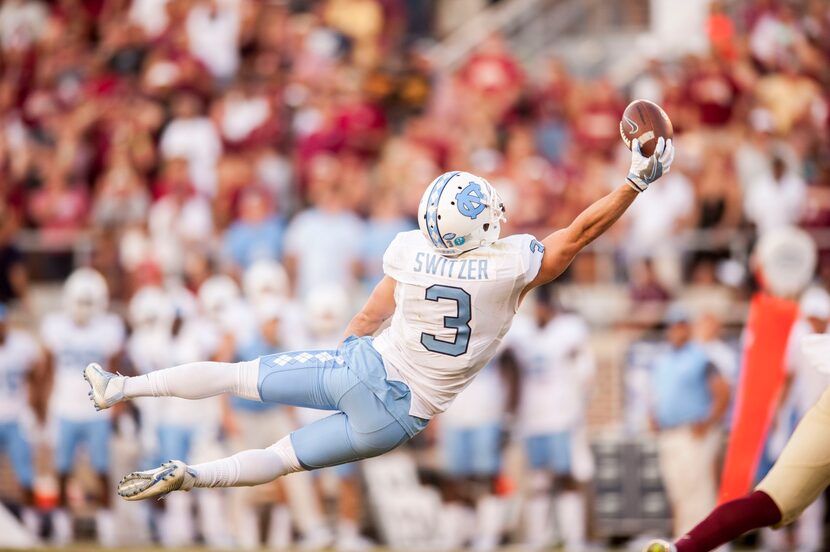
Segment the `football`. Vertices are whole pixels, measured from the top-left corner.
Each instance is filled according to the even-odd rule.
[[[630,150],[633,139],[639,139],[642,154],[647,157],[653,154],[660,136],[667,140],[673,137],[673,129],[672,124],[668,116],[660,106],[648,100],[634,100],[626,107],[619,125],[621,139]]]

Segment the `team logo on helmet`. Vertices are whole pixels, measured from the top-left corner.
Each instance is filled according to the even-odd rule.
[[[480,185],[475,182],[470,182],[465,188],[455,196],[458,210],[461,214],[469,218],[474,219],[485,210],[486,206],[485,204],[486,196],[482,193]]]

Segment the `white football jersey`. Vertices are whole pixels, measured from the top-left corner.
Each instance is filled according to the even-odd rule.
[[[506,397],[505,388],[496,360],[489,363],[480,371],[467,388],[459,394],[448,409],[441,415],[440,420],[442,426],[451,428],[466,429],[494,426],[500,424],[504,415]],[[486,404],[486,408],[481,406]]]
[[[187,319],[176,336],[171,336],[169,352],[170,358],[168,366],[174,366],[186,363],[204,361],[214,357],[222,337],[222,330],[214,323],[204,318]],[[216,396],[195,401],[172,397],[165,398],[161,405],[163,419],[161,424],[200,430],[211,435],[216,434],[221,423],[223,397]]]
[[[121,318],[111,312],[97,316],[84,326],[78,326],[66,313],[58,312],[46,315],[41,326],[41,337],[46,348],[53,357],[55,373],[55,384],[50,403],[50,411],[60,417],[76,420],[89,420],[105,414],[96,412],[87,395],[88,387],[83,377],[83,370],[90,362],[95,362],[106,368],[110,359],[122,349],[125,336],[125,329]]]
[[[26,332],[12,329],[8,331],[5,340],[0,345],[0,424],[16,420],[24,410],[28,408],[25,386],[27,376],[35,363],[39,360],[41,353],[39,346],[33,337]]]
[[[479,370],[493,357],[517,310],[521,293],[537,275],[541,264],[544,247],[531,235],[516,235],[501,239],[490,246],[469,251],[454,259],[437,254],[419,230],[399,233],[384,254],[384,273],[397,281],[395,292],[396,308],[389,327],[374,340],[374,345],[383,358],[391,379],[400,379],[410,387],[413,397],[410,413],[414,416],[429,418],[445,410],[456,396],[468,385]]]
[[[522,379],[518,419],[522,432],[526,435],[544,434],[572,429],[584,421],[589,383],[595,371],[595,362],[588,345],[589,332],[587,324],[579,316],[571,314],[559,314],[543,327],[539,327],[533,320],[524,318],[518,320],[505,339],[516,355],[522,374]]]

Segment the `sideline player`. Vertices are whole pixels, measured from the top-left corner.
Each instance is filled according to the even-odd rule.
[[[119,495],[132,501],[196,487],[248,486],[264,483],[289,473],[335,465],[384,454],[422,431],[433,416],[444,411],[495,353],[527,291],[559,277],[579,251],[605,232],[647,187],[669,170],[675,152],[671,143],[660,138],[654,156],[643,157],[638,143],[633,144],[631,166],[626,182],[582,212],[569,226],[551,234],[541,242],[526,234],[499,239],[505,208],[497,192],[485,179],[463,172],[444,173],[427,187],[419,207],[420,230],[398,234],[384,255],[384,278],[346,329],[347,337],[338,350],[302,351],[274,355],[235,364],[202,362],[186,364],[132,378],[117,376],[92,363],[84,373],[91,386],[90,397],[99,410],[134,397],[172,395],[193,400],[227,392],[250,399],[337,411],[332,415],[293,432],[268,448],[243,451],[230,457],[191,466],[179,461],[167,462],[158,469],[128,474],[119,485]],[[375,339],[371,337],[391,316],[391,325]]]
[[[514,416],[519,398],[518,369],[514,355],[508,350],[498,355],[480,371],[473,381],[440,417],[439,425],[446,472],[450,479],[447,496],[451,509],[446,515],[471,516],[470,507],[475,509],[475,523],[460,521],[451,525],[454,530],[447,547],[460,548],[469,538],[472,549],[479,551],[496,549],[501,541],[507,516],[507,503],[498,493],[498,481],[502,466],[502,454],[510,424],[508,420]]]
[[[793,522],[821,495],[830,484],[830,440],[827,436],[827,430],[830,426],[830,388],[827,388],[801,421],[773,467],[752,493],[744,497],[727,502],[719,506],[704,520],[674,543],[654,541],[648,545],[645,552],[704,552],[712,550],[735,539],[744,533],[765,527],[780,528]],[[830,375],[830,334],[811,334],[802,339],[802,350],[806,363],[814,369]]]
[[[26,437],[26,417],[32,413],[36,415],[39,424],[43,425],[46,415],[46,403],[44,379],[44,366],[42,352],[35,338],[27,332],[9,327],[8,320],[9,313],[6,306],[0,302],[0,452],[7,453],[23,495],[22,521],[31,534],[38,535],[39,519],[34,508],[34,466],[31,447]]]
[[[593,476],[593,460],[585,431],[590,385],[595,373],[595,362],[588,343],[589,331],[587,323],[577,315],[565,312],[558,308],[549,285],[535,291],[535,307],[532,320],[524,320],[514,325],[507,338],[518,360],[521,378],[521,398],[518,411],[518,428],[523,437],[529,469],[528,479],[529,495],[525,509],[527,549],[542,550],[551,545],[551,519],[556,519],[557,536],[567,550],[583,550],[586,544],[587,518],[584,484]]]
[[[48,366],[54,373],[55,382],[50,401],[50,413],[55,416],[57,423],[57,443],[55,449],[55,465],[59,480],[59,507],[53,515],[53,535],[56,543],[64,544],[73,540],[72,519],[68,510],[67,484],[75,464],[76,453],[79,446],[85,445],[93,468],[99,480],[101,509],[96,513],[96,531],[102,546],[115,545],[115,526],[110,510],[110,487],[109,478],[111,417],[89,411],[88,405],[77,396],[83,392],[83,382],[79,376],[87,364],[92,362],[110,366],[124,345],[125,329],[122,320],[116,314],[108,312],[109,294],[106,282],[101,274],[90,268],[78,268],[66,281],[63,292],[63,311],[49,313],[42,322],[41,336],[48,354]]]

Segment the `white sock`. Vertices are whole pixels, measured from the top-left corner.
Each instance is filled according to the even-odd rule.
[[[526,533],[527,545],[533,549],[539,549],[546,548],[552,540],[552,530],[550,521],[551,505],[551,500],[549,496],[545,495],[535,495],[528,499],[525,509]]]
[[[286,436],[275,444],[265,449],[252,449],[243,451],[226,458],[191,466],[196,475],[194,487],[234,487],[259,485],[273,480],[280,476],[304,470],[297,458],[290,440],[290,436]]]
[[[163,547],[168,548],[186,547],[191,545],[195,539],[195,526],[192,513],[193,495],[189,493],[172,493],[165,498],[165,510],[160,525],[160,538]]]
[[[555,507],[557,519],[557,526],[567,550],[580,550],[585,547],[587,527],[586,526],[586,512],[584,495],[577,491],[565,491],[555,498]]]
[[[63,508],[58,508],[52,515],[52,539],[55,544],[62,546],[70,543],[73,539],[73,521],[71,516],[67,510]]]
[[[115,547],[117,543],[115,521],[112,512],[107,509],[103,509],[96,511],[96,531],[99,544],[105,548],[111,548]]]
[[[198,507],[198,522],[200,531],[208,548],[213,549],[230,549],[233,544],[226,520],[225,494],[214,492],[201,492],[196,495]]]
[[[474,549],[479,550],[492,550],[497,548],[500,543],[503,525],[504,525],[504,510],[501,498],[491,495],[487,495],[480,498],[476,505],[476,520],[477,534],[474,544]]]
[[[124,395],[128,398],[151,396],[155,397],[168,396],[195,400],[226,393],[253,400],[260,400],[258,389],[258,381],[259,359],[236,363],[208,362],[194,362],[156,371],[140,376],[126,378],[124,384]]]
[[[247,503],[241,506],[237,505],[235,513],[235,523],[233,524],[236,540],[236,547],[243,550],[253,550],[258,548],[260,544],[259,527],[256,510],[251,504]],[[240,492],[248,492],[246,491],[237,491]]]
[[[287,507],[283,505],[276,505],[271,508],[270,522],[268,528],[268,535],[267,548],[274,550],[281,550],[288,549],[291,545],[291,516]]]

